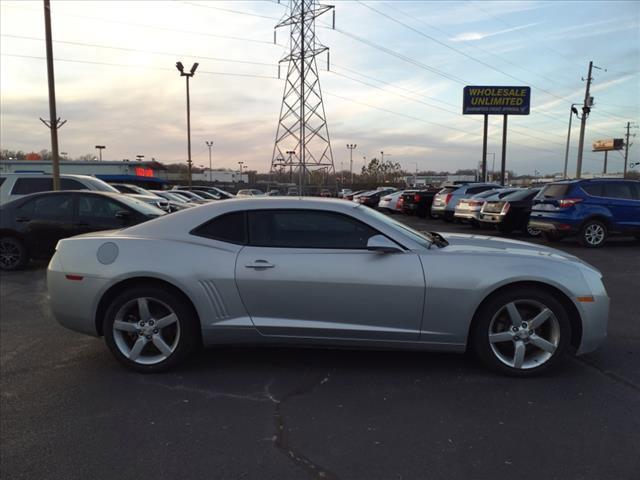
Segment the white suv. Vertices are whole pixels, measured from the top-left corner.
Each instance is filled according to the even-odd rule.
[[[12,173],[0,175],[0,205],[29,194],[53,190],[53,183],[52,176],[47,174],[31,173],[16,174]],[[115,193],[120,193],[118,190],[105,182],[95,177],[85,175],[65,174],[60,174],[60,190],[84,190],[101,191]],[[168,210],[168,201],[155,196],[141,195],[132,195],[140,200],[160,208],[164,210]]]

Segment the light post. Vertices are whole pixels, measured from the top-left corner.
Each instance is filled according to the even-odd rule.
[[[186,93],[187,115],[187,129],[188,151],[188,157],[187,161],[188,165],[188,185],[190,189],[192,185],[192,165],[191,152],[190,117],[190,100],[189,83],[189,79],[194,76],[196,70],[199,64],[197,62],[193,64],[189,72],[185,72],[183,64],[180,62],[176,62],[176,67],[180,73],[181,78],[183,75],[186,79]]]
[[[495,152],[490,152],[486,154],[489,155],[490,153],[493,157],[492,166],[491,176],[491,180],[492,182],[496,179],[494,178],[495,174]],[[486,178],[486,173],[485,176]]]
[[[209,150],[209,180],[211,184],[212,182],[212,156],[211,150],[214,143],[213,141],[207,141],[205,142]]]
[[[572,119],[574,113],[578,119],[582,119],[581,118],[575,105],[581,105],[578,103],[572,103],[570,109],[570,113],[568,130],[566,147],[565,152],[564,167],[563,174],[563,178],[566,179],[567,177],[568,162],[568,158],[570,142],[571,131]]]
[[[141,161],[142,161],[145,156],[141,154],[137,154],[136,156],[136,160],[140,162]]]
[[[347,149],[349,149],[350,153],[350,181],[352,187],[353,185],[353,159],[352,154],[353,156],[353,150],[357,148],[357,144],[347,144]]]
[[[99,152],[99,160],[102,161],[102,150],[106,148],[106,146],[102,145],[95,145],[95,147]]]
[[[243,161],[238,161],[239,166],[240,176],[239,183],[243,182],[242,174],[243,168]]]

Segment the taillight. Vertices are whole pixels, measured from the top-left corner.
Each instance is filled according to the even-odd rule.
[[[510,203],[509,202],[505,202],[500,213],[505,214],[509,211],[510,207]]]
[[[559,207],[562,208],[566,208],[574,206],[579,203],[584,199],[581,198],[571,198],[567,199],[563,199],[559,200]]]
[[[415,194],[414,196],[414,200],[415,202],[419,202],[421,198],[422,197],[418,194]]]
[[[450,193],[445,196],[445,200],[444,201],[445,205],[448,205],[449,201],[451,200],[452,194]]]
[[[467,205],[472,206],[479,206],[483,205],[484,202],[482,201],[475,201],[471,200],[466,202],[469,204]]]

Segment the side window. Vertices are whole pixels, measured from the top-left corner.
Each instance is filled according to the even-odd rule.
[[[603,185],[600,183],[592,183],[588,184],[582,185],[582,189],[588,194],[592,196],[596,196],[601,197],[603,196]]]
[[[86,190],[87,188],[81,183],[74,179],[66,178],[61,178],[60,181],[61,190]]]
[[[33,178],[18,178],[15,183],[11,192],[11,194],[19,195],[23,195],[53,190],[53,182],[51,178],[41,178],[35,177]]]
[[[345,215],[330,212],[307,210],[256,210],[248,213],[249,237],[249,244],[255,246],[303,248],[340,249],[365,249],[369,238],[379,233],[375,230],[360,222]]]
[[[633,199],[633,195],[630,183],[614,182],[604,184],[605,196],[610,198],[629,199]]]
[[[78,213],[80,217],[89,218],[99,218],[104,219],[111,218],[115,218],[117,212],[122,211],[129,211],[128,208],[112,200],[98,196],[90,195],[79,195],[78,204]]]
[[[483,192],[492,189],[496,188],[497,187],[489,186],[479,186],[477,187],[472,187],[467,190],[468,195],[469,194],[474,194]]]
[[[47,195],[30,200],[19,207],[20,214],[35,219],[60,218],[71,218],[73,211],[73,200],[71,195]]]
[[[246,217],[245,212],[232,212],[234,213],[224,214],[211,220],[191,231],[191,234],[220,241],[243,245],[246,244],[247,239],[246,226]]]

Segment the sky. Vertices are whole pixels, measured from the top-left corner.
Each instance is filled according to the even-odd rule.
[[[317,40],[330,48],[330,71],[326,71],[326,56],[317,58],[335,169],[348,168],[348,143],[355,143],[354,164],[358,171],[364,161],[385,152],[385,158],[400,163],[407,171],[475,169],[482,156],[482,116],[462,114],[462,92],[465,85],[524,85],[532,87],[530,116],[510,116],[507,146],[507,168],[522,174],[562,172],[571,103],[582,103],[589,60],[596,66],[591,92],[596,102],[587,121],[583,172],[600,172],[604,154],[591,152],[591,142],[601,138],[623,138],[627,121],[640,123],[640,1],[605,1],[352,1],[335,1],[335,30],[331,28],[331,12],[317,19]],[[179,59],[189,68],[194,61],[200,64],[190,84],[193,165],[209,165],[207,140],[213,141],[213,168],[236,168],[239,161],[252,170],[269,171],[285,81],[278,78],[278,62],[287,52],[288,30],[280,28],[274,45],[274,26],[287,12],[288,1],[53,1],[52,24],[58,116],[67,121],[59,132],[60,149],[72,157],[94,153],[94,145],[105,145],[103,159],[119,160],[140,154],[167,163],[187,161],[185,83],[174,66]],[[1,1],[0,6],[0,144],[3,149],[34,151],[50,147],[49,131],[38,118],[49,118],[42,1]],[[502,134],[502,116],[489,117],[488,161],[499,169]],[[568,171],[575,171],[579,123],[573,118]],[[623,158],[620,152],[610,152],[609,171],[622,171]],[[640,134],[630,150],[630,161],[640,161]]]

